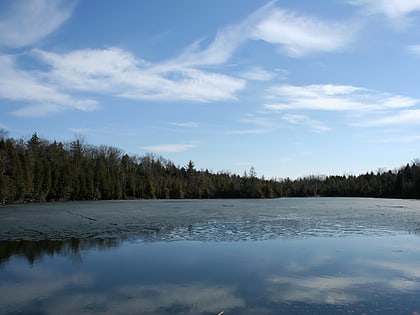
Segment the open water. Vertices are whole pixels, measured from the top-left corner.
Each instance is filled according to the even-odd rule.
[[[0,206],[0,314],[194,314],[198,315],[217,314],[222,311],[226,314],[420,314],[420,201],[408,200],[347,198],[286,198],[265,200],[174,200],[74,202]]]

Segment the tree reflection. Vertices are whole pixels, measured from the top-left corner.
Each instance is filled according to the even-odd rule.
[[[65,240],[0,240],[0,265],[4,264],[9,261],[10,257],[17,256],[25,257],[28,263],[32,265],[46,255],[51,257],[55,255],[68,256],[75,260],[80,262],[82,258],[80,251],[94,249],[104,249],[115,248],[121,245],[122,240],[112,239],[84,239],[73,238]]]

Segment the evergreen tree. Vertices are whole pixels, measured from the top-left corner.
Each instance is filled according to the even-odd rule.
[[[212,173],[207,170],[197,170],[191,159],[185,167],[175,166],[172,162],[150,154],[142,157],[125,155],[118,148],[103,146],[96,147],[86,145],[82,139],[77,139],[65,145],[40,139],[35,132],[28,141],[10,139],[7,133],[0,129],[0,203],[17,202],[28,200],[40,201],[51,200],[75,200],[143,198],[267,198],[293,196],[342,196],[420,198],[420,161],[416,160],[399,169],[392,171],[379,170],[375,173],[371,172],[357,176],[310,176],[292,181],[288,178],[267,180],[263,177],[259,178],[253,167],[242,176],[226,172]]]

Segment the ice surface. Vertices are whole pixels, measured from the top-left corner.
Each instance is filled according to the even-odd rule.
[[[129,239],[147,241],[164,241],[185,240],[208,241],[233,241],[262,240],[283,238],[328,237],[407,234],[420,232],[420,201],[413,200],[347,198],[286,198],[262,200],[150,200],[126,201],[64,202],[0,206],[0,240],[66,240],[74,238],[79,239]]]

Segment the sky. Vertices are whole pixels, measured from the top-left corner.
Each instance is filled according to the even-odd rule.
[[[0,4],[0,129],[6,130],[11,137],[27,139],[35,132],[42,138],[66,142],[81,138],[86,144],[114,146],[131,155],[155,154],[184,167],[191,159],[197,168],[241,174],[253,167],[260,178],[297,178],[312,175],[358,175],[366,172],[399,168],[420,156],[420,0],[274,0],[182,0],[126,1],[96,0],[65,1],[57,0],[2,0]]]

